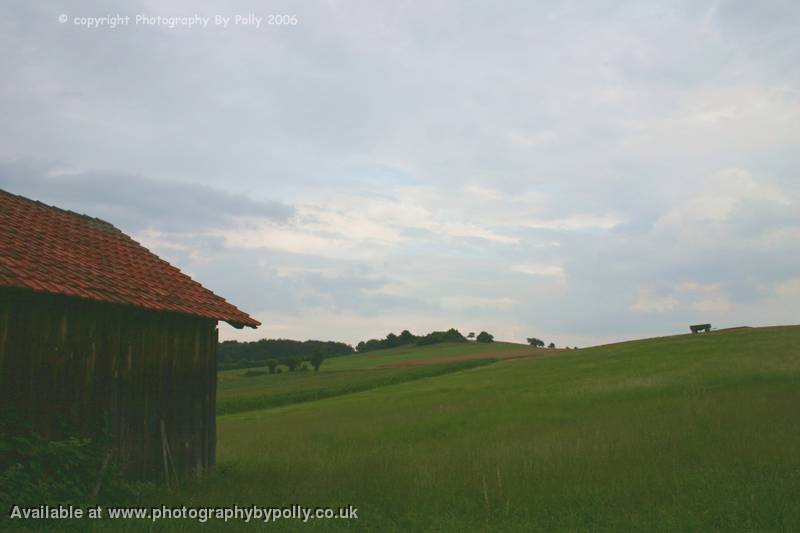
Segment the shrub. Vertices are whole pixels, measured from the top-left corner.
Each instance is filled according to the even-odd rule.
[[[318,371],[324,359],[324,356],[320,353],[315,353],[312,357],[310,361],[311,365],[312,365],[315,371]]]
[[[77,436],[70,432],[57,440],[43,438],[24,423],[20,423],[10,415],[6,414],[0,422],[0,502],[9,502],[26,507],[50,504],[79,505],[83,506],[112,501],[130,501],[136,496],[135,491],[146,484],[136,485],[125,481],[118,465],[112,460],[110,438],[104,433],[93,439]]]
[[[556,347],[554,343],[552,341],[548,346],[548,348],[552,348],[551,349]]]
[[[278,361],[275,359],[271,359],[267,360],[267,366],[269,369],[270,374],[274,374],[278,365]]]

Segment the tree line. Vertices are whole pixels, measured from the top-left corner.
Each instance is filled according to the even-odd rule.
[[[468,338],[475,338],[479,342],[493,342],[493,336],[485,331],[481,332],[476,338],[474,333],[470,333],[467,337],[463,336],[456,328],[451,328],[445,331],[434,331],[422,336],[418,336],[411,333],[407,330],[403,330],[399,335],[392,333],[387,334],[386,338],[362,341],[357,344],[356,350],[360,353],[383,349],[387,349],[407,345],[413,345],[422,346],[448,342],[468,342]]]
[[[535,347],[545,347],[545,342],[540,339],[533,337],[527,339],[528,344]],[[551,342],[546,346],[551,349],[557,348],[556,347],[555,343]],[[579,349],[576,345],[573,349]],[[568,345],[565,349],[569,349]]]
[[[359,342],[355,349],[350,345],[342,342],[313,340],[301,341],[286,339],[263,339],[251,342],[227,341],[220,342],[218,346],[218,369],[223,370],[268,366],[270,373],[274,373],[284,366],[290,371],[307,369],[306,361],[317,371],[324,359],[351,354],[357,351],[360,353],[409,345],[422,346],[448,342],[467,342],[471,339],[485,343],[493,342],[494,336],[482,330],[477,336],[471,332],[465,337],[455,327],[444,331],[434,331],[420,337],[405,329],[399,334],[389,333],[385,338],[368,340]]]
[[[253,342],[223,341],[218,345],[218,369],[245,368],[270,365],[270,361],[285,365],[291,369],[300,366],[304,361],[308,361],[317,368],[323,359],[355,353],[353,347],[348,344],[334,341],[321,341],[315,340],[299,341],[287,339],[263,339]]]

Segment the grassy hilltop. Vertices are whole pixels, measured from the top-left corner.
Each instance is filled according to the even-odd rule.
[[[219,405],[240,405],[218,419],[218,472],[204,483],[165,497],[169,503],[191,505],[340,506],[352,504],[359,508],[359,521],[322,520],[307,524],[285,520],[265,526],[274,531],[330,530],[379,531],[792,531],[800,528],[800,327],[769,327],[657,338],[571,351],[537,350],[538,357],[509,359],[427,378],[402,374],[431,367],[397,366],[397,362],[444,360],[447,366],[457,354],[479,357],[531,349],[509,344],[406,348],[327,360],[318,374],[241,377],[243,370],[220,375]],[[249,411],[236,398],[255,398],[334,388],[326,399]],[[186,521],[159,524],[178,531],[203,525]],[[253,529],[245,524],[219,525],[213,529]],[[398,381],[388,386],[382,380],[390,373]],[[347,386],[371,389],[347,394]]]

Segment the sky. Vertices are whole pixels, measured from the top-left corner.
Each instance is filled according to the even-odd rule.
[[[221,339],[310,338],[352,343],[406,329],[419,333],[455,327],[464,332],[487,330],[499,340],[523,342],[531,335],[560,346],[584,346],[625,339],[688,332],[688,324],[709,323],[716,327],[800,323],[800,4],[794,1],[696,0],[681,2],[453,2],[317,1],[291,2],[103,2],[11,2],[0,3],[0,189],[106,220],[263,323],[257,330],[220,326]]]

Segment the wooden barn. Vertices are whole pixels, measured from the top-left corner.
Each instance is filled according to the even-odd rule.
[[[114,453],[132,478],[157,479],[164,477],[165,467],[181,475],[199,475],[215,462],[215,412],[217,348],[217,321],[224,321],[236,327],[257,327],[260,323],[170,265],[105,221],[53,207],[0,190],[0,409],[10,416],[24,417],[40,435],[51,438],[73,431],[90,437],[101,432],[112,437]]]

